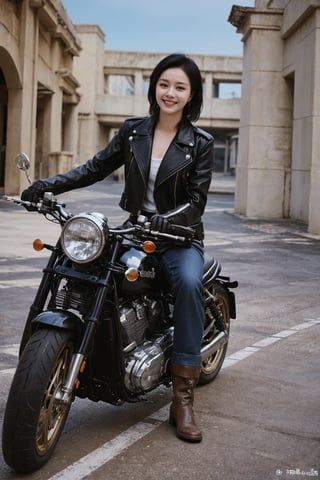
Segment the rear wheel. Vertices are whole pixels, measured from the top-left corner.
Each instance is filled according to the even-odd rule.
[[[41,328],[32,335],[24,350],[15,374],[8,397],[4,419],[2,445],[4,457],[7,464],[18,472],[25,473],[31,472],[39,468],[48,461],[52,454],[59,438],[68,415],[71,403],[65,404],[61,402],[62,390],[69,368],[74,348],[72,331]]]
[[[201,367],[199,382],[200,385],[207,384],[216,378],[222,366],[226,353],[228,345],[228,339],[223,346],[212,355],[207,358],[202,362]],[[230,325],[230,315],[228,295],[225,289],[220,285],[215,283],[212,288],[211,293],[214,291],[215,303],[222,315],[224,320],[226,333],[227,332],[229,336]],[[220,330],[213,326],[212,330],[208,333],[204,339],[205,343],[210,343],[215,336],[219,334]]]

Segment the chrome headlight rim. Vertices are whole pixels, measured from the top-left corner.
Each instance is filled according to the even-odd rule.
[[[71,261],[80,264],[91,263],[100,257],[105,250],[108,238],[108,230],[107,219],[102,214],[96,213],[79,213],[68,220],[64,226],[61,235],[61,245],[64,252]]]

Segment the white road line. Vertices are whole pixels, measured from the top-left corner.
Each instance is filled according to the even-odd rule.
[[[21,265],[11,265],[9,264],[4,267],[3,265],[0,265],[1,266],[0,270],[0,274],[9,274],[26,273],[30,273],[37,272],[41,275],[41,269],[37,267]]]
[[[19,344],[14,344],[10,345],[0,346],[0,353],[3,354],[8,354],[16,356],[18,356],[19,348]]]
[[[25,278],[27,279],[13,279],[1,280],[0,283],[0,288],[3,289],[16,287],[14,288],[22,288],[29,287],[36,288],[39,284],[39,278],[35,278],[31,279]]]
[[[132,445],[137,441],[141,439],[167,420],[169,409],[169,404],[144,419],[145,420],[134,425],[100,447],[79,460],[75,462],[48,479],[49,480],[81,480],[92,473],[97,469],[101,467],[121,453],[125,449]],[[320,323],[320,318],[318,319],[311,319],[287,330],[282,331],[242,349],[226,357],[222,368],[227,368],[235,364],[266,347],[291,335],[300,331],[314,326]]]
[[[0,370],[0,374],[3,375],[8,375],[12,377],[13,377],[13,376],[15,372],[16,368],[8,368],[10,369],[6,369]]]
[[[127,448],[150,433],[167,420],[169,409],[169,404],[132,426],[98,448],[49,478],[48,480],[81,480],[91,474],[114,458]],[[311,319],[288,329],[284,330],[265,338],[230,355],[225,360],[222,369],[228,368],[234,365],[265,348],[296,333],[320,324],[320,317],[317,319]],[[0,372],[2,374],[9,373],[15,369],[8,369]],[[15,350],[9,346],[7,351]]]
[[[49,480],[69,480],[82,479],[89,475],[102,466],[133,444],[147,435],[155,429],[168,418],[169,406],[167,406],[159,410],[154,414],[146,418],[145,418],[143,422],[138,422],[111,440],[66,468],[50,478]]]
[[[223,364],[222,369],[227,368],[234,365],[240,361],[258,352],[263,348],[267,347],[273,344],[298,332],[316,325],[320,323],[320,318],[316,319],[311,319],[304,322],[288,329],[279,332],[263,339],[228,356],[225,360]]]

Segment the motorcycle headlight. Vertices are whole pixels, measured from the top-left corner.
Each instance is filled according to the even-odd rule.
[[[99,214],[92,213],[90,214],[80,214],[73,217],[66,222],[61,235],[61,239],[62,247],[65,253],[72,261],[80,264],[91,262],[100,256],[104,250],[108,239],[108,232],[107,221],[105,217]]]

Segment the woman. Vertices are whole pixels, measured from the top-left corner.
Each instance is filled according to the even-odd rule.
[[[202,440],[202,434],[195,422],[193,411],[193,391],[199,379],[201,360],[200,354],[204,315],[202,283],[203,263],[203,229],[201,219],[206,203],[211,178],[213,159],[213,137],[189,123],[198,119],[202,105],[202,81],[200,72],[193,60],[183,54],[172,54],[160,61],[151,74],[148,94],[150,116],[130,118],[123,123],[118,132],[104,150],[100,151],[84,164],[66,173],[35,182],[21,194],[24,200],[37,201],[46,190],[58,194],[73,189],[90,185],[104,178],[124,164],[125,172],[125,186],[119,205],[129,212],[131,222],[141,213],[149,217],[152,229],[167,232],[171,223],[194,228],[194,239],[190,247],[178,247],[167,242],[162,243],[158,251],[163,272],[170,283],[175,300],[174,317],[174,344],[171,368],[174,395],[170,410],[170,423],[176,427],[177,436],[182,439],[197,442]]]

